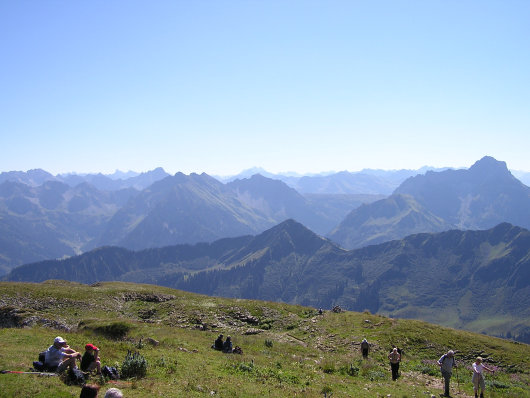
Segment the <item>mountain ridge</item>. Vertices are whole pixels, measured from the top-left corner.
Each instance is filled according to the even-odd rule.
[[[530,329],[530,265],[530,231],[504,222],[489,230],[453,230],[436,233],[423,233],[411,235],[401,240],[395,240],[350,251],[344,250],[293,220],[288,220],[258,235],[225,239],[207,244],[177,246],[133,252],[118,248],[107,248],[64,260],[18,266],[4,280],[40,282],[59,277],[89,283],[101,281],[97,275],[110,275],[114,279],[145,283],[153,283],[209,295],[278,301],[315,307],[331,307],[339,304],[344,308],[359,311],[367,310],[392,316],[417,318],[459,328],[475,328],[483,332],[498,335],[526,336]],[[209,250],[215,246],[218,251]]]

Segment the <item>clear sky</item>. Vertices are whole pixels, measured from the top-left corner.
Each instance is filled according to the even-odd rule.
[[[357,171],[363,168],[395,169],[434,166],[468,167],[486,154],[507,162],[510,169],[530,171],[530,1],[497,0],[319,1],[110,0],[70,1],[0,0],[0,171],[41,168],[55,174],[65,172],[112,172],[116,169],[146,171],[160,166],[172,174],[178,171],[228,175],[257,165],[271,172]]]

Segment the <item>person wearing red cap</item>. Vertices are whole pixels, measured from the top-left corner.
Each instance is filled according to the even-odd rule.
[[[96,374],[101,374],[101,365],[99,357],[99,348],[90,343],[85,345],[85,352],[82,357],[80,367],[83,372],[91,372],[96,368]]]

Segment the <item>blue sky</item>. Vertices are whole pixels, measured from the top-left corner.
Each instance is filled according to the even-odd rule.
[[[375,1],[205,1],[111,1],[6,1],[0,1],[0,171],[42,168],[51,172],[112,172],[116,169],[144,171],[160,166],[169,172],[202,172],[226,176],[257,165],[271,172],[295,171],[301,173],[348,170],[355,171],[364,168],[415,169],[425,165],[468,167],[486,154],[507,162],[510,169],[530,171],[530,1]]]

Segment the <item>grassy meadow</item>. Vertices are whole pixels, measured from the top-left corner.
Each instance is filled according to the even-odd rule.
[[[101,384],[101,392],[114,385],[122,389],[127,397],[438,397],[443,392],[441,376],[436,361],[448,349],[456,350],[459,367],[453,375],[452,397],[471,397],[472,391],[470,365],[479,354],[497,370],[494,376],[487,374],[487,397],[509,397],[518,398],[530,396],[530,346],[505,340],[437,326],[419,321],[396,319],[365,313],[325,311],[321,316],[313,308],[268,302],[207,297],[156,286],[121,283],[102,283],[91,286],[61,281],[50,281],[39,284],[23,283],[0,283],[0,318],[4,327],[0,329],[0,370],[29,370],[38,353],[46,349],[57,335],[65,337],[73,348],[81,350],[88,341],[100,347],[102,365],[120,366],[128,351],[138,352],[148,360],[147,377],[111,382],[95,375],[89,382]],[[80,387],[66,385],[59,377],[24,374],[0,374],[0,397],[79,397]],[[243,354],[224,354],[210,348],[219,333],[232,336],[234,344],[242,348]],[[403,349],[400,380],[392,382],[387,355],[393,344]],[[362,360],[359,344],[364,337],[372,344],[368,360]]]

